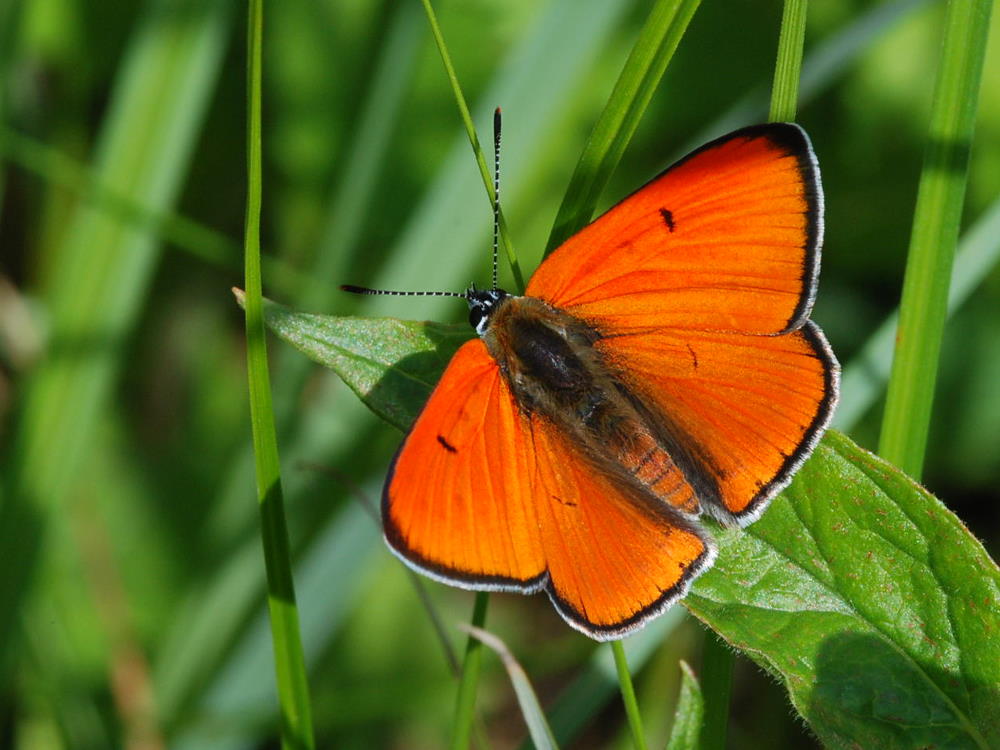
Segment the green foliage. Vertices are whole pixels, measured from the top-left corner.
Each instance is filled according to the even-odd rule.
[[[93,749],[148,744],[184,749],[260,747],[280,734],[247,404],[243,321],[227,290],[237,284],[245,182],[245,13],[239,2],[160,0],[123,4],[36,1],[0,4],[0,530],[7,574],[0,581],[0,617],[4,622],[0,733],[17,747]],[[384,379],[407,396],[380,413],[400,428],[409,422],[452,350],[468,336],[461,302],[431,299],[360,299],[337,292],[339,283],[455,291],[489,279],[490,208],[420,3],[372,0],[265,3],[261,257],[264,293],[297,311],[358,315],[353,345],[331,338],[364,392]],[[317,742],[320,747],[440,747],[454,724],[456,682],[421,602],[358,499],[375,502],[399,436],[326,371],[281,343],[269,347],[277,441]],[[920,0],[809,4],[798,108],[819,155],[829,209],[821,286],[815,314],[847,368],[839,426],[861,445],[875,444],[893,332],[880,327],[897,305],[942,35],[945,4]],[[438,6],[440,28],[476,128],[487,133],[494,107],[504,110],[504,209],[527,277],[541,256],[568,182],[653,7],[633,0],[458,0]],[[986,56],[965,206],[957,282],[944,339],[924,480],[994,553],[999,542],[1000,306],[996,281],[1000,56]],[[639,186],[675,158],[715,135],[766,117],[780,21],[779,3],[701,3],[596,204],[598,211]],[[495,595],[489,620],[530,676],[560,746],[627,744],[611,653],[566,628],[543,598]],[[677,660],[688,659],[708,690],[697,647],[702,626],[677,607],[624,643],[650,747],[665,745],[678,689]],[[789,708],[781,671],[775,679],[737,655],[729,735],[733,746],[804,747],[814,740]],[[505,670],[487,651],[476,703],[484,736],[524,732]],[[428,583],[426,590],[456,648],[465,640],[453,623],[469,619],[473,596]],[[445,321],[435,329],[399,323],[383,342],[360,318],[391,316]],[[948,695],[952,712],[977,727],[975,705]],[[843,701],[866,697],[855,671],[841,682]],[[897,649],[903,680],[925,655]],[[847,720],[854,728],[885,703],[862,704]],[[927,668],[923,688],[938,703],[937,670]],[[416,370],[390,373],[386,367],[409,357]]]
[[[685,750],[698,747],[699,736],[701,732],[704,709],[704,699],[696,677],[687,662],[681,661],[680,666],[682,676],[680,693],[678,698],[670,738],[665,750]]]
[[[281,742],[283,750],[312,750],[315,746],[311,714],[311,702],[302,647],[280,473],[280,465],[268,367],[262,297],[260,230],[262,191],[262,94],[263,0],[250,0],[248,11],[247,47],[247,179],[248,183],[244,237],[245,277],[248,291],[245,300],[248,384],[258,504],[260,509],[262,542],[267,580],[267,594],[278,697],[281,710]]]
[[[1000,663],[995,658],[995,633],[1000,631],[1000,573],[981,545],[941,502],[888,464],[862,450],[838,432],[829,434],[783,495],[748,529],[717,530],[720,550],[716,564],[695,583],[684,604],[731,643],[781,679],[797,709],[828,747],[907,747],[931,745],[987,748],[1000,741]],[[440,341],[450,354],[461,337],[457,329],[445,340],[439,324],[370,319],[363,321],[300,314],[269,304],[266,319],[276,333],[340,375],[376,413],[415,416],[441,371]],[[399,344],[404,329],[415,348]]]
[[[697,581],[685,605],[737,647],[781,679],[798,710],[828,747],[993,747],[1000,741],[1000,663],[995,658],[995,634],[1000,626],[1000,612],[993,604],[1000,595],[1000,573],[981,545],[941,502],[887,463],[859,448],[840,433],[831,432],[763,518],[743,532],[731,531],[720,534],[720,554],[715,567]]]

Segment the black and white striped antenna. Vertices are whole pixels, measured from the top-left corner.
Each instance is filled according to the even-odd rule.
[[[494,178],[493,225],[492,274],[492,297],[495,301],[498,288],[498,263],[500,220],[500,153],[501,131],[501,110],[498,106],[494,113]],[[436,291],[407,291],[375,289],[348,284],[340,285],[342,291],[362,295],[399,296],[431,296],[464,298],[472,304],[473,295],[482,296],[488,294],[476,289],[474,285],[464,292]]]
[[[498,263],[500,208],[500,156],[501,134],[501,107],[496,107],[494,114],[494,190],[493,213],[494,224],[493,229],[492,285],[494,291],[498,289]]]

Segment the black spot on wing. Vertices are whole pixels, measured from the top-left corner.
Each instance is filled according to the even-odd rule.
[[[439,434],[437,437],[437,440],[441,446],[450,453],[454,454],[457,453],[457,448],[448,442],[444,437],[444,436]]]
[[[697,370],[699,365],[697,356],[694,350],[690,344],[686,344],[688,352],[691,356],[693,364],[693,369]]]
[[[669,232],[673,232],[675,228],[675,224],[673,216],[671,211],[665,208],[662,208],[659,210],[664,222],[667,227]]]

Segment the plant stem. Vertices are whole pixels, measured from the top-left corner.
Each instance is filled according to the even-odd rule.
[[[451,745],[451,750],[464,750],[468,749],[474,716],[475,701],[481,667],[483,645],[481,641],[470,635],[466,644],[457,698]],[[472,622],[473,627],[484,629],[489,599],[489,595],[483,591],[476,593]]]
[[[653,5],[605,106],[587,141],[561,203],[546,246],[546,256],[590,221],[600,196],[624,152],[701,0],[658,0]]]
[[[736,656],[712,631],[706,630],[703,646],[702,658],[701,685],[704,701],[704,716],[701,735],[700,750],[724,750],[726,741],[732,672]]]
[[[423,5],[440,55],[453,91],[454,96],[480,171],[492,207],[496,200],[494,191],[492,171],[483,154],[468,107],[432,6],[430,0],[421,0]],[[523,294],[525,283],[521,269],[510,239],[505,218],[501,209],[499,218],[500,222],[500,240],[511,268],[518,294]]]
[[[248,104],[247,153],[248,185],[245,232],[246,327],[250,407],[262,538],[268,586],[268,602],[276,671],[277,688],[281,712],[281,741],[283,750],[311,750],[314,745],[308,684],[300,636],[282,495],[279,464],[268,370],[262,306],[262,285],[260,265],[260,221],[262,186],[261,91],[261,70],[263,23],[262,0],[250,0],[248,18]]]
[[[615,661],[624,705],[628,719],[634,747],[638,750],[646,750],[646,743],[640,713],[629,670],[626,656],[621,641],[611,641],[611,646]]]
[[[806,20],[807,0],[786,0],[784,4],[772,92],[769,120],[773,122],[794,121],[796,117],[798,93],[803,54]]]
[[[905,273],[895,351],[879,445],[879,454],[919,480],[922,473],[944,326],[947,315],[947,297],[964,200],[969,158],[993,0],[950,0],[946,10],[943,47],[932,100],[930,121]]]

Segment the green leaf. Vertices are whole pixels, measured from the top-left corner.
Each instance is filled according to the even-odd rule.
[[[672,729],[666,750],[686,750],[697,747],[702,725],[704,710],[704,702],[702,692],[696,677],[688,664],[682,660],[680,666],[682,673],[680,691]]]
[[[1000,632],[1000,615],[997,608],[1000,573],[981,545],[942,503],[889,464],[863,450],[839,433],[830,431],[787,491],[749,529],[719,532],[720,553],[714,568],[698,580],[684,603],[695,614],[783,682],[795,706],[827,747],[995,747],[1000,741],[1000,663],[996,656],[996,633]]]
[[[265,299],[264,319],[267,326],[277,335],[317,362],[333,370],[376,415],[405,432],[416,418],[452,355],[472,334],[468,326],[402,320],[391,318],[362,318],[329,316],[296,312]],[[233,290],[242,306],[244,298],[243,291]]]

